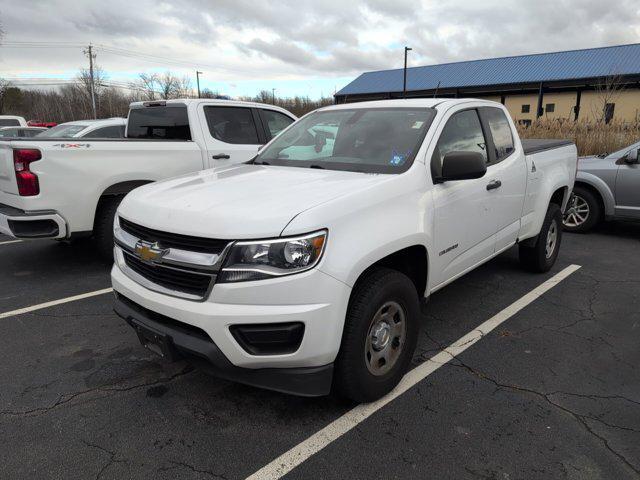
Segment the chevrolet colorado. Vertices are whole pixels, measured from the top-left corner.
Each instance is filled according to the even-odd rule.
[[[332,388],[357,401],[372,401],[394,388],[408,368],[418,337],[421,301],[438,289],[516,244],[524,267],[536,272],[549,271],[557,257],[561,240],[562,213],[575,179],[577,152],[572,142],[538,140],[522,143],[504,106],[493,102],[467,99],[413,99],[334,105],[310,113],[284,131],[247,164],[217,168],[139,188],[125,198],[118,209],[115,226],[115,264],[112,270],[116,312],[134,328],[142,345],[169,359],[186,357],[219,376],[278,391],[313,396],[328,394]]]
[[[243,162],[255,156],[259,147],[296,119],[292,114],[275,106],[244,102],[208,99],[188,99],[131,103],[127,121],[125,138],[50,138],[46,135],[25,139],[0,141],[0,232],[21,239],[47,238],[63,240],[93,235],[98,251],[111,260],[113,248],[113,218],[117,207],[124,195],[140,185],[212,167]],[[115,122],[110,120],[94,123],[99,126]],[[60,125],[61,130],[70,125]]]

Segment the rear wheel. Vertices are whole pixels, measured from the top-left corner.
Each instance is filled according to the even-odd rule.
[[[540,233],[536,238],[536,242],[532,245],[520,244],[519,249],[519,256],[521,264],[527,269],[534,272],[547,272],[554,264],[558,256],[562,235],[562,216],[560,207],[556,204],[550,204],[547,211]]]
[[[346,397],[359,402],[368,402],[376,400],[392,390],[399,382],[407,369],[415,349],[419,330],[419,302],[415,286],[407,276],[397,271],[386,268],[375,268],[359,281],[352,294],[347,313],[341,347],[335,366],[334,385],[338,392]]]
[[[563,218],[563,226],[565,231],[580,233],[585,233],[592,229],[600,220],[602,213],[602,209],[598,198],[589,190],[580,186],[575,186],[570,200]]]
[[[113,237],[113,230],[115,215],[118,207],[123,198],[122,196],[108,196],[102,198],[98,205],[94,222],[93,240],[100,256],[106,261],[113,262],[113,257],[114,240]]]

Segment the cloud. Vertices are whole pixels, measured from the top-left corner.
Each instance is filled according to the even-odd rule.
[[[333,0],[282,0],[278,2],[256,2],[252,0],[184,0],[180,2],[115,0],[103,1],[50,0],[46,1],[16,2],[0,10],[0,20],[6,33],[5,41],[37,41],[105,44],[189,63],[192,67],[98,51],[98,62],[114,79],[150,69],[163,70],[170,68],[180,74],[191,74],[197,68],[206,72],[205,78],[235,84],[256,80],[313,82],[355,76],[364,71],[402,67],[404,45],[411,45],[410,64],[415,65],[628,43],[640,42],[640,4],[635,0],[604,2],[600,0],[539,0],[535,2],[516,0],[486,0],[480,3],[461,0],[367,0],[355,1]],[[32,49],[0,48],[0,68],[11,75],[43,76],[76,71],[87,63],[80,48],[76,46]]]

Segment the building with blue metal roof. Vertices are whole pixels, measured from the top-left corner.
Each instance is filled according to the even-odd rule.
[[[640,44],[626,45],[486,59],[408,68],[406,94],[403,90],[403,69],[398,69],[368,72],[362,74],[334,95],[337,103],[380,99],[410,97],[471,97],[488,98],[504,103],[516,120],[527,124],[537,117],[578,119],[607,120],[617,119],[628,121],[638,120],[640,112]]]

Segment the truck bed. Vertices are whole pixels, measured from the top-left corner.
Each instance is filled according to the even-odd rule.
[[[527,155],[568,145],[572,145],[574,141],[565,139],[521,139],[521,141],[525,155]]]

